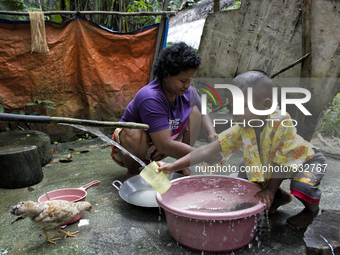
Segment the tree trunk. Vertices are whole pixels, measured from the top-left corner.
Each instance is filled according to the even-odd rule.
[[[31,130],[25,131],[12,131],[0,133],[0,187],[5,188],[20,188],[29,186],[40,182],[43,178],[42,167],[48,163],[52,158],[52,150],[49,136],[41,132]]]
[[[340,8],[340,3],[330,3],[326,1],[318,1],[304,0],[302,7],[302,54],[311,53],[309,58],[302,62],[300,87],[306,88],[310,91],[312,96],[310,101],[304,104],[305,108],[313,115],[307,117],[299,110],[296,111],[294,118],[299,124],[297,128],[298,134],[302,136],[305,140],[310,141],[315,131],[317,124],[324,114],[324,110],[329,107],[333,99],[340,90],[339,75],[340,77],[340,70],[339,66],[340,62],[339,51],[340,53],[339,34],[339,27],[334,25],[333,20],[338,17],[338,13],[333,11]]]
[[[219,12],[220,10],[220,0],[214,0],[214,12]]]
[[[52,158],[52,149],[49,136],[42,132],[37,131],[33,130],[19,130],[15,131],[11,131],[0,133],[0,149],[3,151],[10,146],[19,148],[20,149],[31,146],[37,146],[38,153],[40,165],[44,166],[49,163]]]
[[[28,147],[19,147],[15,145],[11,145],[4,147],[0,147],[0,163],[1,167],[0,176],[0,188],[21,188],[30,186],[39,183],[43,178],[42,168],[38,154],[37,146],[32,145]]]

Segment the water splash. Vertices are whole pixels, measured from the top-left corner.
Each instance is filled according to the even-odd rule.
[[[266,216],[266,220],[268,227],[269,225],[269,215],[268,210],[265,210]]]
[[[60,123],[62,125],[66,125],[71,126],[78,129],[91,133],[97,136],[101,139],[112,144],[114,146],[120,149],[121,151],[124,155],[128,155],[136,161],[144,168],[146,167],[146,164],[141,160],[139,158],[132,154],[119,144],[106,136],[97,128],[89,127],[85,127],[81,125],[72,124]]]

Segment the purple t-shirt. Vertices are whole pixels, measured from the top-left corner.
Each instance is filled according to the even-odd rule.
[[[198,109],[201,110],[201,102],[197,91],[191,87],[185,92],[183,96],[176,96],[176,103],[175,105],[170,102],[162,91],[161,84],[158,78],[153,81],[138,91],[135,97],[128,105],[120,121],[123,122],[128,122],[143,123],[149,125],[148,133],[151,133],[163,130],[169,128],[171,132],[172,139],[175,139],[184,133],[186,124],[187,124],[189,115],[193,107],[197,105]]]

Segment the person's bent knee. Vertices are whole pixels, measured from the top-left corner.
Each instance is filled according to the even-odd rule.
[[[132,148],[138,148],[140,144],[141,145],[146,145],[147,143],[147,135],[146,131],[138,129],[122,129],[122,130],[119,135],[120,135],[120,140],[121,144],[125,149]]]

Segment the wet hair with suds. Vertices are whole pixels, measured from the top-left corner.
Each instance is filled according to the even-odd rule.
[[[199,55],[194,48],[193,48],[182,42],[179,43],[175,43],[171,46],[164,48],[155,62],[153,68],[155,76],[162,80],[168,74],[172,76],[178,75],[180,72],[187,71],[191,69],[198,69],[201,63]]]

